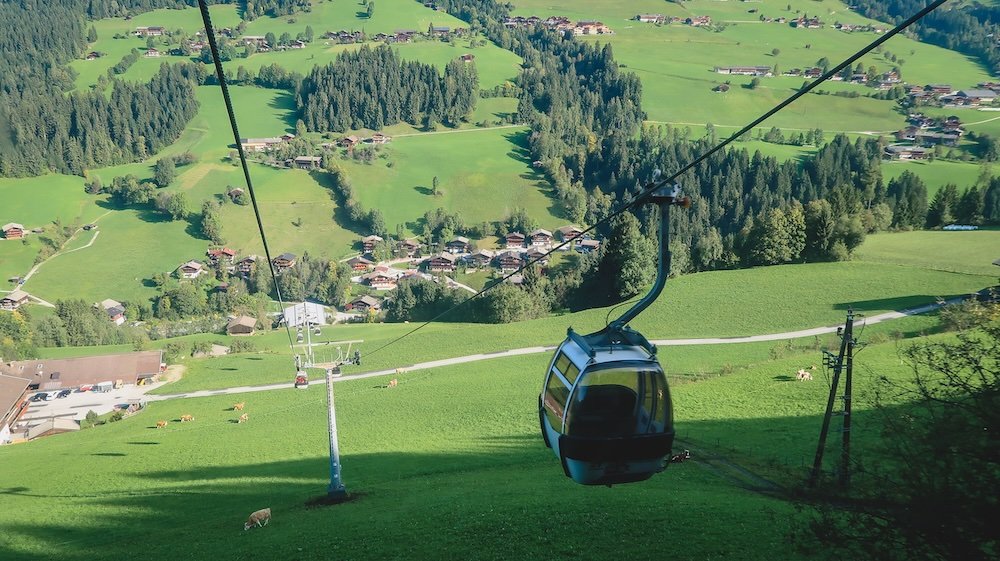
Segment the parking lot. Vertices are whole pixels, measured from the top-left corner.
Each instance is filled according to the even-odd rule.
[[[141,399],[145,393],[165,383],[160,382],[142,386],[130,385],[103,393],[91,391],[85,392],[79,392],[75,391],[68,396],[63,398],[50,397],[47,401],[30,402],[27,410],[21,419],[19,424],[33,425],[45,419],[56,417],[83,420],[88,412],[92,410],[99,415],[112,412],[117,404],[127,404],[130,399]],[[32,396],[37,392],[33,392],[28,397]]]

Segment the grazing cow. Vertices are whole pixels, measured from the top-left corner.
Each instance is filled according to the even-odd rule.
[[[195,420],[193,416],[189,414],[185,414],[180,417],[180,422],[185,422]]]
[[[388,388],[392,388],[397,386],[398,384],[398,380],[394,378],[387,383],[386,387]]]
[[[237,422],[240,423],[247,422],[248,420],[248,415],[247,413],[243,413],[239,418]]]
[[[678,454],[672,455],[670,459],[670,463],[680,463],[686,460],[691,458],[691,454],[689,450],[685,449],[684,451]]]
[[[167,426],[168,422],[169,421],[163,420],[158,420],[156,424],[156,428],[163,428]]]
[[[245,402],[240,402],[233,405],[233,410],[236,411],[241,411],[243,410],[245,406]]]
[[[796,379],[799,381],[811,381],[813,378],[810,372],[801,368],[796,375]]]
[[[245,531],[256,525],[257,527],[261,527],[269,523],[271,516],[271,508],[265,508],[252,513],[245,524]]]

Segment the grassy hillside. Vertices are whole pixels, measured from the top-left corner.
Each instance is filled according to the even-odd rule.
[[[324,493],[328,470],[323,393],[318,386],[305,391],[285,390],[245,396],[250,422],[237,425],[229,408],[235,399],[226,396],[155,403],[135,418],[90,430],[1,449],[8,506],[0,514],[0,550],[19,559],[120,559],[141,539],[146,556],[200,559],[255,556],[327,559],[332,547],[339,557],[354,559],[496,559],[536,559],[540,552],[593,559],[621,558],[660,559],[664,543],[683,543],[686,557],[748,559],[797,558],[783,540],[794,517],[791,504],[743,489],[733,463],[758,471],[780,485],[794,485],[803,477],[814,446],[827,391],[820,372],[815,383],[792,383],[790,374],[803,365],[799,358],[769,362],[751,370],[698,383],[675,385],[672,392],[681,447],[693,450],[694,461],[676,465],[645,483],[608,489],[580,487],[568,481],[538,436],[534,405],[546,357],[538,355],[404,375],[395,390],[380,389],[378,379],[336,384],[344,482],[360,499],[332,508],[306,509],[305,500]],[[867,426],[871,376],[856,377],[854,458],[866,459],[877,434]],[[906,374],[892,343],[867,348],[862,368],[897,378]],[[267,506],[275,513],[272,524],[245,534],[239,525],[250,511]],[[55,471],[43,467],[69,453],[74,458]],[[182,414],[193,414],[196,422],[182,425],[175,421]],[[158,418],[174,421],[165,429],[152,428]],[[547,508],[557,496],[561,509]]]
[[[1000,275],[1000,268],[992,264],[1000,255],[1000,230],[980,230],[978,231],[923,231],[899,233],[885,233],[869,236],[857,253],[857,258],[861,260],[904,265],[946,271],[950,271],[994,277]]]

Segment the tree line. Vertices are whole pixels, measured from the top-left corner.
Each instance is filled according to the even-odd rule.
[[[474,65],[455,60],[445,66],[443,77],[433,65],[412,61],[403,61],[393,49],[383,44],[373,49],[365,45],[356,51],[344,51],[333,63],[313,68],[296,91],[296,106],[308,129],[314,131],[342,131],[364,128],[379,130],[385,126],[403,121],[432,128],[438,123],[454,125],[467,119],[474,108],[478,87],[478,78]]]

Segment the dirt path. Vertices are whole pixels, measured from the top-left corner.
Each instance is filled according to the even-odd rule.
[[[100,230],[95,230],[93,237],[86,245],[70,250],[64,251],[61,249],[51,255],[43,261],[33,266],[25,276],[22,285],[26,283],[35,273],[43,265],[58,256],[88,248],[93,245],[100,233]],[[72,241],[83,229],[79,228],[63,243],[62,247],[64,247]],[[114,211],[109,210],[94,220],[95,224],[102,218]]]

